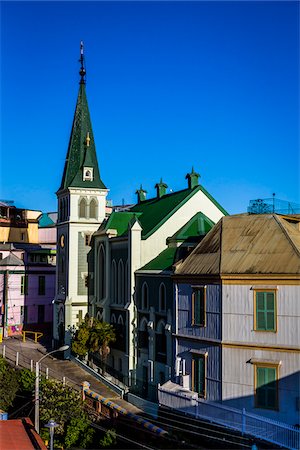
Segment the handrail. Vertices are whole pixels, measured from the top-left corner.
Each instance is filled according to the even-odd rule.
[[[28,330],[28,331],[23,330],[22,332],[23,342],[27,341],[26,340],[26,332],[27,334],[31,333],[29,334],[34,334],[35,338],[34,336],[34,340],[37,344],[38,339],[43,336],[43,333],[42,332],[32,331]]]

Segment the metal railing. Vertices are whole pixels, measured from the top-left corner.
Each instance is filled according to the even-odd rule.
[[[5,345],[3,345],[1,355],[4,358],[16,367],[20,369],[25,368],[30,370],[34,373],[36,361],[25,356],[21,352],[17,351],[11,349]],[[63,384],[71,387],[79,391],[81,390],[81,385],[77,382],[69,378],[70,377],[63,376],[57,371],[47,366],[45,360],[45,363],[40,365],[39,369],[40,373],[44,375],[47,379],[51,379],[62,382]]]
[[[159,385],[158,394],[159,404],[193,416],[197,418],[205,419],[235,430],[284,447],[290,449],[300,449],[300,431],[298,428],[261,416],[246,411],[245,409],[241,410],[196,398],[197,394],[194,396],[189,396],[183,393],[173,392]]]
[[[28,330],[24,331],[23,329],[22,334],[22,339],[24,343],[26,340],[26,334],[28,337],[28,334],[34,334],[34,342],[37,343],[39,338],[43,336],[43,334],[42,332],[30,331]]]

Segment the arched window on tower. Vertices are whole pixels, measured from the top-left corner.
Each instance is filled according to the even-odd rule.
[[[87,202],[85,198],[81,198],[79,202],[79,218],[86,218]]]
[[[89,217],[95,219],[97,219],[98,215],[98,203],[96,199],[92,198],[90,202],[89,208],[90,210]]]
[[[124,267],[123,262],[120,258],[118,265],[118,293],[117,300],[118,304],[122,304],[124,301]]]
[[[99,298],[101,299],[105,298],[106,284],[106,270],[105,263],[106,265],[105,256],[105,251],[103,245],[101,245],[99,251]]]
[[[149,309],[148,286],[146,282],[144,282],[142,286],[142,308],[143,310],[147,310]]]
[[[159,309],[161,312],[165,312],[166,310],[166,287],[164,283],[161,283],[159,287]]]

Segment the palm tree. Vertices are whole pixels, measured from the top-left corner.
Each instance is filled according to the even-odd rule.
[[[92,327],[89,338],[89,350],[93,352],[98,352],[101,356],[103,362],[105,363],[107,357],[110,351],[110,344],[116,340],[115,332],[113,326],[105,322],[101,322],[94,318],[92,325]]]

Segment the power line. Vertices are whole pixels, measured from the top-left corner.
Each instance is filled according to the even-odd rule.
[[[143,448],[147,450],[157,450],[153,448],[140,443],[141,442],[135,441],[133,440],[120,434],[121,433],[116,433],[116,436],[120,439],[124,441],[126,441],[132,444],[134,444]],[[91,426],[95,428],[99,429],[103,431],[108,431],[109,428],[101,427],[100,425],[93,423],[91,423]]]

